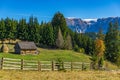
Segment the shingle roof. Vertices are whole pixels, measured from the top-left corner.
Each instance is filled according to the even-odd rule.
[[[18,42],[19,47],[22,49],[37,49],[37,48],[34,42]]]

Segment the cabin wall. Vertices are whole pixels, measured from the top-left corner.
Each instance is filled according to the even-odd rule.
[[[37,52],[37,50],[21,50],[21,52],[19,53],[24,54],[36,54]]]

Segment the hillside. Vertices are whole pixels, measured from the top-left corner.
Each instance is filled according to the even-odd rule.
[[[25,55],[13,54],[14,50],[14,48],[13,50],[14,45],[8,45],[9,49],[10,49],[10,53],[0,53],[0,59],[1,57],[14,58],[24,59],[33,60],[34,59],[35,60],[50,61],[60,59],[64,61],[75,61],[86,62],[90,62],[89,58],[91,57],[89,56],[88,56],[82,53],[78,53],[73,51],[74,50],[63,50],[49,49],[38,48],[38,50],[41,52],[37,55]],[[0,46],[1,48],[1,44]]]
[[[8,44],[9,50],[10,48],[10,53],[4,53],[0,52],[0,58],[4,57],[7,58],[22,59],[29,60],[33,60],[48,61],[53,61],[54,60],[55,61],[59,59],[61,59],[61,60],[66,62],[66,61],[70,62],[68,61],[79,62],[89,62],[87,63],[92,62],[90,60],[90,56],[87,55],[82,53],[78,53],[72,50],[65,50],[51,49],[38,48],[38,50],[41,52],[37,55],[33,55],[27,54],[29,55],[24,55],[14,54],[14,45]],[[105,66],[107,63],[107,67],[110,69],[118,69],[118,67],[114,65],[107,61],[105,61]],[[1,43],[0,46],[1,48]]]

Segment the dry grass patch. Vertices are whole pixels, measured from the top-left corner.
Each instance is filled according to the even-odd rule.
[[[71,72],[67,71],[67,72],[49,71],[42,72],[36,71],[23,71],[9,70],[11,71],[7,70],[1,70],[0,73],[0,80],[120,80],[120,72],[118,71],[69,71]]]

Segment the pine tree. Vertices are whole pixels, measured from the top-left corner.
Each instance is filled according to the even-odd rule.
[[[64,48],[69,50],[72,49],[72,43],[71,36],[68,34],[66,38]]]
[[[16,30],[18,21],[17,23],[17,21],[12,19],[6,18],[5,21],[6,34],[5,35],[6,39],[9,39],[10,42],[10,39],[16,39]]]
[[[26,21],[26,19],[21,19],[19,22],[18,26],[17,27],[17,38],[21,40],[28,40],[28,27]]]
[[[104,40],[104,37],[103,30],[104,29],[100,28],[98,33],[97,36],[98,39]]]
[[[39,35],[40,37],[39,32],[39,23],[37,18],[35,16],[34,21],[34,26],[33,26],[35,30],[34,31],[34,40],[33,41],[37,43],[39,43],[40,39]]]
[[[111,61],[116,63],[117,61],[117,59],[120,55],[120,37],[119,26],[117,22],[114,24],[110,23],[110,25],[108,29],[108,33],[107,31],[105,38],[106,48],[106,54],[105,55],[107,59]]]
[[[78,45],[78,47],[83,48],[85,51],[85,53],[90,55],[93,54],[94,48],[94,41],[89,37],[82,33],[76,33],[76,31],[74,35],[74,39],[73,42],[74,40],[74,45]]]
[[[39,28],[39,24],[38,21],[36,17],[30,16],[28,24],[28,30],[29,28],[28,35],[29,39],[27,40],[32,41],[34,41],[38,43],[39,41],[39,30],[38,32]]]
[[[5,20],[5,26],[6,30],[5,37],[6,39],[10,39],[10,36],[9,36],[11,32],[10,33],[11,27],[11,20],[7,17]]]
[[[1,19],[0,24],[0,40],[2,40],[2,42],[5,38],[5,31],[6,33],[5,27],[5,23],[3,19]]]
[[[64,42],[62,34],[60,29],[59,27],[58,36],[56,40],[56,46],[61,49],[64,47]]]
[[[29,31],[28,32],[28,39],[29,41],[33,41],[34,39],[34,17],[32,16],[29,17],[28,27]]]
[[[49,23],[46,24],[45,23],[41,29],[41,34],[40,32],[41,38],[40,43],[49,47],[53,47],[54,45],[53,32],[52,25]]]
[[[54,33],[54,40],[58,39],[57,38],[58,32],[60,27],[63,37],[63,39],[65,39],[67,35],[68,29],[65,18],[63,14],[59,12],[55,13],[55,14],[53,18],[51,24],[52,22],[52,25]]]
[[[16,35],[17,31],[16,28],[17,30],[18,21],[13,19],[12,19],[11,24],[11,33],[10,38],[14,40],[17,38],[17,33]]]

